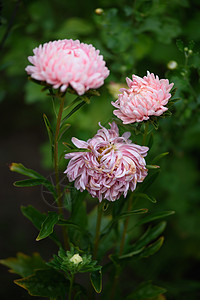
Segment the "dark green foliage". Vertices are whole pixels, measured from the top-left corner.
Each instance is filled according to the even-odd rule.
[[[197,0],[153,1],[139,0],[135,1],[101,0],[95,2],[91,0],[81,1],[12,1],[4,1],[1,13],[0,39],[1,63],[0,101],[2,106],[2,134],[6,137],[26,128],[28,136],[30,127],[39,132],[36,122],[42,121],[42,113],[45,112],[44,119],[50,142],[42,145],[43,167],[52,168],[50,149],[54,151],[53,140],[55,125],[53,121],[52,104],[47,90],[27,79],[24,69],[29,63],[27,57],[32,54],[32,49],[42,43],[56,39],[68,38],[79,39],[83,42],[91,43],[100,49],[111,72],[104,87],[100,89],[100,97],[91,98],[90,105],[85,105],[88,101],[74,101],[74,95],[66,93],[67,104],[72,108],[64,114],[68,124],[62,123],[59,139],[60,143],[65,142],[70,148],[72,135],[86,140],[95,134],[99,120],[103,126],[113,119],[111,101],[117,98],[107,91],[110,81],[125,84],[125,77],[133,75],[145,76],[147,69],[162,78],[167,78],[176,85],[172,92],[173,98],[168,104],[169,110],[160,118],[152,117],[146,144],[150,149],[147,160],[149,174],[143,183],[139,184],[134,196],[135,201],[131,212],[127,212],[127,201],[122,199],[110,204],[103,214],[99,251],[99,258],[113,250],[113,245],[118,247],[117,241],[122,233],[125,217],[130,216],[128,233],[122,258],[111,256],[111,260],[106,267],[110,271],[115,263],[119,267],[123,260],[129,262],[124,272],[131,275],[136,287],[139,281],[154,278],[154,282],[166,287],[168,291],[166,298],[172,300],[176,298],[197,300],[199,287],[198,279],[200,236],[199,215],[199,181],[200,119],[200,87],[199,83],[200,65],[200,21],[199,4]],[[71,242],[85,251],[91,251],[93,242],[95,221],[95,199],[86,199],[86,193],[75,192],[70,185],[64,199],[64,206],[70,214],[70,219],[65,220],[53,212],[43,214],[32,206],[22,207],[22,212],[40,232],[39,239],[49,236],[60,248],[61,243],[54,231],[54,226],[66,226]],[[32,276],[27,279],[23,279],[17,283],[28,289],[30,293],[48,297],[48,280],[61,280],[60,290],[63,291],[63,283],[68,288],[69,283],[62,274],[51,270],[38,292],[38,283],[46,273],[46,269],[32,273],[34,268],[43,268],[43,262],[35,254],[29,257],[19,254],[16,259],[0,261],[21,276]],[[15,186],[24,187],[42,185],[56,197],[55,186],[44,177],[20,164],[13,164],[12,170],[29,178],[15,182]],[[157,299],[166,291],[147,281],[131,292],[127,299]],[[118,121],[122,131],[131,130],[133,142],[142,143],[140,138],[143,128],[141,124],[124,126]],[[154,256],[144,259],[159,249],[163,241],[161,234],[165,227],[165,222],[153,224],[150,228],[148,222],[155,222],[170,216],[166,232],[164,247]],[[91,273],[91,282],[97,292],[101,290],[101,274],[97,272]],[[67,163],[63,158],[64,146],[60,154],[60,164],[64,170]],[[125,298],[128,281],[122,276],[120,283],[124,287]],[[173,70],[169,66],[169,61],[174,61],[178,64]],[[98,15],[93,11],[100,6],[104,11]],[[27,117],[25,103],[32,112]],[[54,113],[59,108],[55,98],[54,105]],[[155,164],[159,164],[160,170],[149,167]],[[124,295],[118,293],[115,299],[123,299]],[[102,298],[109,299],[109,295],[102,294]],[[25,268],[20,272],[18,263]],[[51,287],[58,292],[56,284]],[[39,116],[36,120],[34,112]],[[140,215],[135,212],[146,213]]]

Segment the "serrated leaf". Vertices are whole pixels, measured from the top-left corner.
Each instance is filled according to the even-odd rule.
[[[164,240],[164,237],[160,237],[159,239],[144,249],[139,256],[139,258],[146,258],[150,256],[155,254],[158,250],[159,252],[159,250],[163,244]]]
[[[133,293],[131,293],[127,298],[127,300],[140,300],[149,299],[153,299],[161,294],[165,293],[166,291],[166,289],[157,286],[152,284],[150,281],[142,283]]]
[[[0,263],[10,268],[9,272],[17,274],[23,277],[29,276],[29,275],[33,274],[35,269],[42,269],[46,268],[46,264],[44,260],[41,257],[39,253],[33,253],[33,255],[32,256],[28,256],[22,253],[17,253],[17,255],[16,257],[12,257],[5,259],[0,260]]]
[[[37,238],[36,237],[36,241],[38,241],[47,237],[52,233],[53,233],[54,226],[58,223],[59,219],[60,216],[55,212],[48,212],[48,215],[43,222],[41,226],[41,229]]]
[[[90,280],[94,289],[97,293],[101,293],[102,287],[102,272],[100,271],[94,271],[96,272],[92,272],[90,275]]]
[[[29,219],[38,230],[40,230],[42,225],[42,224],[46,218],[46,214],[44,214],[40,212],[32,206],[30,205],[26,207],[22,206],[21,207],[22,214]],[[52,233],[50,236],[51,239],[59,246],[61,246],[61,244],[57,237],[56,237],[55,233]]]
[[[60,299],[65,299],[67,290],[69,289],[69,282],[62,273],[56,271],[56,270],[51,269],[47,269],[45,270],[37,270],[34,274],[24,278],[16,280],[14,282],[21,287],[27,290],[30,295],[35,296],[54,298],[58,299],[58,297],[63,297]]]

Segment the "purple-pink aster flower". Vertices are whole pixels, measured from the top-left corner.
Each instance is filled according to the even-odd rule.
[[[118,128],[115,122],[110,124],[111,129],[106,129],[99,124],[101,128],[94,137],[85,142],[76,138],[72,138],[72,142],[76,147],[81,148],[88,149],[90,152],[75,152],[64,155],[66,159],[70,159],[67,168],[65,172],[70,182],[75,181],[75,188],[81,191],[86,189],[93,197],[97,197],[101,203],[102,199],[113,201],[117,200],[122,194],[126,197],[128,190],[134,191],[136,187],[137,182],[142,182],[147,175],[146,163],[144,157],[147,155],[148,147],[136,145],[129,140],[130,132],[125,132],[120,138]]]
[[[135,75],[131,75],[133,80],[126,78],[127,83],[129,88],[127,89],[124,88],[120,89],[121,94],[118,95],[116,102],[112,102],[112,105],[117,108],[113,113],[122,120],[124,124],[127,124],[136,122],[140,122],[144,120],[148,120],[150,116],[159,116],[169,109],[165,106],[168,102],[171,96],[170,91],[173,86],[173,83],[169,84],[169,81],[166,79],[161,79],[160,81],[158,76],[156,76],[152,73],[150,74],[147,70],[147,75],[142,78]]]
[[[51,85],[56,89],[59,88],[63,93],[69,85],[80,95],[81,95],[90,89],[96,89],[103,85],[105,78],[109,75],[109,71],[105,64],[105,62],[102,55],[98,55],[100,51],[95,49],[92,45],[82,43],[78,40],[73,41],[72,39],[68,40],[64,39],[43,44],[33,50],[34,55],[27,58],[34,66],[28,65],[25,70],[32,78],[40,81],[44,81]]]

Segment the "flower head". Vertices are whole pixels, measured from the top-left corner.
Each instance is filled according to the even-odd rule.
[[[82,43],[78,40],[73,41],[72,39],[68,40],[64,39],[43,44],[33,50],[34,55],[27,58],[33,64],[26,67],[26,71],[33,79],[45,82],[53,86],[54,89],[60,88],[61,92],[65,91],[69,85],[80,95],[84,94],[87,90],[98,88],[103,85],[105,78],[109,75],[109,71],[105,64],[105,62],[102,55],[99,55],[99,50],[97,50],[91,45]]]
[[[144,120],[148,120],[150,116],[159,116],[169,109],[165,106],[168,102],[171,96],[170,91],[173,86],[173,83],[169,84],[169,81],[166,79],[161,79],[160,81],[158,76],[156,76],[152,73],[147,72],[147,75],[142,78],[135,75],[131,75],[133,80],[126,78],[129,89],[120,89],[121,94],[118,95],[116,102],[112,102],[112,105],[117,108],[113,113],[122,120],[124,124],[127,124],[136,122],[140,122]]]
[[[125,132],[120,138],[118,128],[115,122],[110,125],[110,129],[106,129],[99,124],[101,128],[93,138],[88,140],[87,142],[79,140],[76,138],[72,138],[72,142],[76,147],[81,148],[88,149],[88,152],[75,152],[64,155],[66,159],[70,159],[68,166],[65,172],[67,174],[69,181],[75,181],[75,188],[81,191],[87,189],[92,196],[98,198],[100,202],[104,199],[111,201],[117,200],[122,194],[126,197],[128,190],[135,190],[137,182],[142,182],[147,174],[146,163],[144,157],[147,155],[148,147],[136,145],[129,140],[130,132]]]

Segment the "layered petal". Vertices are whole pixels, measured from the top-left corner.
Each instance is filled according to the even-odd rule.
[[[69,85],[76,91],[78,95],[81,95],[90,89],[95,89],[100,87],[109,74],[109,69],[105,66],[105,62],[102,55],[99,55],[99,50],[97,50],[91,45],[82,43],[78,40],[71,40],[64,39],[43,44],[33,50],[34,56],[29,56],[28,59],[32,65],[27,66],[25,70],[31,77],[39,81],[44,81],[51,85],[56,89],[59,88],[63,93]]]
[[[126,78],[128,89],[123,88],[116,101],[111,103],[116,109],[113,113],[126,124],[148,120],[150,116],[159,116],[165,112],[169,108],[165,107],[168,102],[171,96],[170,91],[173,86],[173,83],[169,84],[169,82],[167,79],[163,79],[159,80],[159,77],[147,71],[147,75],[142,78],[132,74],[132,79]]]
[[[99,200],[106,199],[110,201],[116,201],[122,194],[125,198],[129,189],[133,191],[136,187],[137,182],[142,182],[147,175],[146,163],[144,157],[147,155],[148,147],[138,145],[134,144],[129,138],[131,133],[125,132],[120,138],[118,128],[115,122],[110,125],[110,129],[105,128],[99,124],[100,128],[95,136],[86,142],[73,138],[72,140],[75,145],[80,148],[85,148],[91,151],[87,152],[75,152],[66,154],[65,158],[70,160],[65,172],[70,182],[71,181],[75,181],[75,186],[78,190],[82,191],[86,189],[93,197],[97,197]]]

